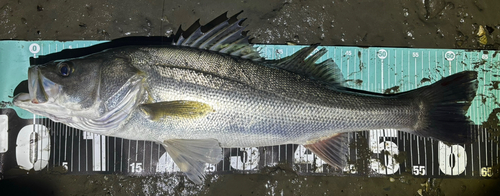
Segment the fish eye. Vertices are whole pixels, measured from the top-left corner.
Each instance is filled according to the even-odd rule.
[[[65,62],[63,62],[59,64],[58,67],[59,70],[61,75],[65,77],[69,76],[72,71],[70,65],[67,63]]]

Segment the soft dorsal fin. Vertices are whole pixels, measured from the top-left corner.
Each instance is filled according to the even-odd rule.
[[[268,62],[268,65],[274,67],[286,70],[301,75],[305,75],[314,79],[322,82],[326,84],[330,87],[340,89],[343,85],[345,81],[340,69],[338,67],[334,61],[330,58],[320,63],[314,63],[327,52],[325,48],[320,49],[319,51],[313,54],[314,50],[319,46],[317,44],[307,47],[303,48],[296,52],[292,55],[279,60],[271,61]]]
[[[240,12],[229,18],[226,17],[227,13],[225,13],[215,19],[205,26],[201,26],[198,21],[196,22],[185,31],[179,30],[172,44],[174,45],[195,48],[228,54],[234,56],[255,61],[263,59],[255,48],[249,42],[249,38],[243,30],[245,27],[240,24],[246,19],[237,19],[237,16],[242,12]],[[205,32],[202,29],[209,25],[209,26],[214,26]],[[213,23],[223,20],[224,21],[216,24]]]

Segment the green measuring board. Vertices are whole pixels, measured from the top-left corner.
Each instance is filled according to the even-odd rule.
[[[350,165],[341,170],[332,169],[301,145],[287,145],[251,148],[224,149],[224,158],[220,163],[207,167],[208,172],[219,173],[248,173],[257,172],[264,167],[284,163],[289,164],[302,174],[355,175],[399,175],[403,173],[426,177],[498,177],[499,153],[499,134],[498,125],[487,127],[479,126],[486,122],[498,122],[500,114],[500,89],[500,56],[497,51],[478,51],[434,49],[395,48],[373,47],[368,48],[324,46],[328,51],[319,62],[331,57],[340,67],[349,87],[380,93],[394,93],[407,91],[433,83],[446,76],[466,70],[476,70],[479,74],[479,86],[477,95],[467,114],[474,121],[477,134],[476,142],[469,144],[446,145],[441,142],[428,138],[424,138],[396,130],[368,130],[350,134],[349,141],[351,145],[348,156]],[[74,49],[102,43],[104,41],[72,41],[68,42],[48,41],[0,41],[0,147],[1,161],[0,173],[4,173],[13,168],[32,169],[36,171],[63,166],[70,173],[119,173],[133,175],[154,175],[159,173],[179,171],[172,160],[160,145],[147,141],[139,141],[110,137],[84,132],[27,112],[10,104],[15,89],[21,81],[26,80],[30,56],[34,58],[67,49]],[[279,59],[290,55],[304,46],[269,45],[256,45],[266,59]],[[31,138],[37,135],[40,139],[30,144],[27,138]]]

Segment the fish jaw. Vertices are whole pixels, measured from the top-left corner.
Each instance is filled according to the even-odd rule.
[[[58,105],[54,100],[58,97],[60,92],[62,88],[61,85],[55,83],[43,76],[40,72],[40,66],[33,66],[28,69],[28,87],[29,93],[20,93],[14,97],[13,104],[30,112],[39,115],[45,116],[59,122],[66,122],[68,118],[67,114],[71,112],[63,107]]]
[[[57,96],[61,90],[61,86],[55,83],[43,76],[40,72],[40,66],[33,66],[28,69],[28,83],[29,97],[23,93],[22,93],[14,99],[14,102],[23,102],[30,101],[34,104],[40,104],[49,101],[49,98],[53,98]]]

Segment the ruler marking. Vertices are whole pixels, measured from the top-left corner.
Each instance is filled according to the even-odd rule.
[[[124,151],[123,146],[123,142],[124,144],[123,139],[124,138],[120,138],[120,144],[121,142],[120,146],[121,144],[120,153],[121,153],[120,158],[120,172],[123,172],[123,161],[124,163],[123,158],[124,158],[123,155],[123,149]]]
[[[380,72],[381,76],[380,82],[381,80],[380,87],[381,85],[381,90],[383,93],[384,87],[384,70],[383,72],[384,68],[384,59],[382,59],[381,62],[381,67],[380,65],[381,73]],[[388,50],[387,53],[389,53]],[[389,54],[386,55],[389,56]]]
[[[403,134],[403,148],[406,152],[407,151],[406,148],[407,133],[405,132],[401,133]],[[405,172],[408,168],[407,161],[406,159],[404,163],[405,165]]]
[[[135,152],[135,162],[139,161],[138,160],[138,153],[139,155],[138,148],[139,150],[138,140],[135,140],[136,145]]]
[[[131,148],[131,140],[128,140],[128,150],[127,163],[126,168],[127,166],[127,172],[130,173],[129,169],[131,168],[129,168],[131,156],[129,155],[131,155],[131,151],[130,146]]]
[[[351,142],[350,141],[350,137],[352,134],[353,133],[349,133],[348,136],[348,140],[347,144],[349,145]],[[347,158],[348,156],[350,160],[351,158],[351,152],[350,154],[351,150],[350,148],[348,151],[348,153]],[[344,168],[341,168],[341,172],[343,173]],[[348,166],[346,167],[350,168],[349,164],[347,164]]]
[[[236,157],[240,156],[238,155],[239,153],[239,148],[234,148],[236,152]],[[230,159],[229,162],[230,160],[229,165],[229,169],[232,170],[233,166],[230,164],[232,163]],[[238,162],[237,160],[235,164],[237,164],[233,167],[238,168],[240,168],[238,166]],[[233,154],[231,148],[230,150],[230,154]]]
[[[278,158],[277,162],[280,163],[281,161],[281,146],[283,145],[279,145],[277,146],[278,148]],[[284,147],[286,148],[286,144]]]
[[[473,144],[476,142],[474,142],[470,144],[471,148],[471,156],[473,159],[471,159],[472,166],[471,167],[471,171],[472,169],[471,173],[473,177],[474,176],[474,151]],[[468,65],[471,65],[471,58],[468,58],[469,61]],[[475,111],[473,108],[471,112],[472,114],[473,116]],[[468,52],[469,56],[467,57],[472,57],[470,56],[471,54],[469,53]],[[475,133],[476,133],[475,129],[474,132]]]
[[[443,78],[444,74],[442,76],[441,73],[441,69],[440,71],[437,67],[438,62],[437,58],[438,60],[437,56],[437,52],[436,50],[434,55],[435,59],[434,61],[436,61],[434,63],[436,71],[437,70],[441,77],[441,80]]]
[[[489,166],[488,164],[489,160],[488,162],[488,158],[487,154],[488,156],[487,139],[487,133],[486,129],[483,129],[484,138],[485,152],[485,159],[486,165],[484,166]],[[485,87],[487,83],[486,82],[486,73],[487,72],[483,71],[483,76],[484,82],[483,87],[482,89],[484,97],[486,95],[485,92],[486,91]],[[482,110],[482,114],[486,114],[486,108],[483,108]],[[490,64],[491,66],[491,61]]]
[[[288,148],[292,145],[286,145],[285,148],[285,159],[287,163],[291,162],[288,160]]]
[[[101,142],[99,147],[101,151],[101,164],[100,162],[101,166],[100,171],[105,171],[106,169],[106,140],[105,136],[101,135],[98,135],[100,142]]]
[[[493,145],[493,141],[492,143],[491,139],[488,140],[488,141],[490,144],[490,149],[491,147],[490,152],[490,158],[491,162],[490,166],[494,166],[494,162],[493,151],[494,150]],[[491,133],[488,133],[488,138],[490,138],[492,137]]]
[[[418,165],[421,165],[420,158],[420,144],[419,146],[420,141],[420,137],[418,136],[416,136],[417,153],[417,159]]]
[[[65,141],[64,156],[64,161],[67,161],[67,150],[68,136],[68,132],[67,128],[69,127],[65,126],[64,125],[64,129],[65,133],[64,132],[65,137]]]
[[[424,59],[423,61],[424,57],[423,59],[424,55],[422,50],[420,53],[421,53],[419,60],[421,60],[421,70],[420,74],[422,74],[422,79],[424,76]],[[414,85],[417,86],[414,88],[417,88],[418,85]]]
[[[78,136],[77,134],[78,142],[78,171],[81,171],[81,141],[82,137],[81,135],[82,131],[78,131]]]
[[[492,137],[493,137],[491,133],[488,133],[488,138],[491,138],[489,139],[491,150],[490,149],[491,157],[491,166],[494,166],[494,162],[493,151],[494,151]],[[492,71],[490,71],[489,74],[490,84],[492,80],[493,79],[492,75]],[[493,63],[493,59],[490,63],[491,66]]]
[[[427,155],[426,157],[427,153],[427,147],[426,142],[427,138],[425,138],[423,139],[424,143],[424,165],[426,170],[428,170],[427,159]],[[426,174],[427,176],[427,171]]]
[[[105,171],[110,171],[110,163],[111,161],[109,160],[110,154],[109,137],[106,136],[105,139],[106,137],[106,164],[107,162],[106,166]]]
[[[415,76],[413,77],[414,79],[414,87],[412,88],[416,88],[417,84],[417,76],[418,78],[417,73],[417,58],[414,58],[414,72]]]
[[[479,163],[478,168],[480,172],[482,165],[483,167],[481,155],[482,154],[481,151],[480,142],[478,142],[477,143],[478,153],[479,159]],[[477,136],[479,137],[478,140],[479,141],[482,139],[482,131],[479,132],[481,133]],[[479,126],[478,129],[479,131]]]
[[[355,149],[355,162],[357,166],[359,164],[357,164],[358,162],[358,157],[359,159],[358,154],[357,148],[353,148]],[[354,143],[357,144],[357,139],[358,135],[357,131],[354,135]],[[351,170],[350,165],[348,169],[349,171]]]
[[[92,138],[92,160],[92,171],[100,171],[101,169],[101,160],[100,142],[100,138],[97,134],[93,133],[90,134],[92,134],[91,138]],[[88,137],[87,139],[89,139]]]
[[[480,145],[480,144],[482,137],[482,130],[479,129],[479,125],[477,128],[479,132],[478,136],[478,140],[477,145],[479,159],[478,170],[480,172],[483,165],[482,160],[482,151]],[[480,114],[480,107],[476,107],[475,110],[475,114]],[[481,61],[481,56],[478,56],[478,61]],[[484,91],[482,91],[482,92],[484,96]]]
[[[159,164],[160,156],[161,147],[159,143],[157,143],[157,147],[158,151],[157,152],[157,160],[158,162],[156,163]],[[224,161],[224,157],[222,161],[223,163]],[[158,167],[159,165],[156,166]]]
[[[370,50],[368,50],[368,58],[369,56],[368,63],[368,71],[370,68],[370,62],[371,62],[370,58],[371,58],[370,54]],[[371,79],[370,81],[370,75],[372,74],[368,74],[368,80],[370,84],[371,82],[370,83]],[[370,88],[369,84],[368,87],[369,88]],[[370,71],[369,73],[371,73]]]
[[[150,158],[149,156],[150,160],[150,168],[149,170],[152,174],[153,172],[153,163],[152,165],[153,161],[153,146],[154,146],[152,141],[148,141],[150,142]]]
[[[142,141],[143,143],[143,150],[142,155],[143,153],[142,162],[144,166],[146,166],[145,163],[145,158],[146,152],[145,154],[146,150],[145,152],[146,148],[146,141]],[[145,169],[144,171],[146,171]]]
[[[435,162],[434,159],[434,141],[431,137],[430,141],[431,145],[431,154],[432,154],[431,158],[432,162],[431,167],[432,174],[433,176],[435,175],[434,170],[435,170],[434,167]]]
[[[350,57],[352,56],[348,55],[350,56],[346,55],[347,60],[346,64],[348,65],[346,65],[347,71],[345,72],[340,71],[342,72],[340,73],[345,73],[350,74],[350,71],[349,73],[350,69],[349,70],[350,66],[349,63],[350,65]]]
[[[384,129],[383,129],[381,133],[381,134],[383,138],[384,147],[386,146],[387,136],[386,131],[388,130]],[[384,157],[384,160],[385,164],[389,165],[387,164],[388,162],[388,156],[384,156],[386,155],[382,156]],[[385,171],[385,175],[389,174],[388,173],[388,169],[386,166]],[[385,147],[383,150],[386,151]],[[388,63],[389,65],[389,62]]]
[[[225,170],[225,158],[223,158],[222,163],[222,170]],[[224,147],[223,152],[226,151],[227,151]],[[225,156],[225,153],[224,154]],[[229,170],[230,170],[230,169],[229,168]]]
[[[413,149],[412,151],[413,147],[413,141],[412,143],[414,135],[412,135],[414,134],[410,135],[410,141],[409,139],[410,143],[410,161],[411,159],[410,163],[410,167],[414,165],[413,160]]]
[[[497,151],[496,149],[497,157],[496,155],[497,159],[496,158],[497,162],[498,165],[500,160],[499,159],[500,155],[499,157],[499,148],[500,138],[497,134],[496,139],[497,142],[496,143]],[[496,73],[498,77],[500,74],[500,69],[499,70],[498,68]],[[497,61],[500,61],[500,55],[497,55]],[[491,72],[490,73],[491,75]],[[498,129],[497,130],[498,132]]]
[[[488,158],[487,154],[488,156],[487,140],[487,133],[486,129],[483,129],[484,144],[485,148],[485,166],[491,166],[487,163],[489,163]]]
[[[71,139],[72,143],[71,148],[71,167],[70,171],[73,172],[74,163],[73,165],[74,159],[74,140],[75,142],[74,135],[76,133],[72,133],[74,134],[71,134]],[[73,131],[72,128],[68,128],[70,129],[70,134]]]
[[[272,154],[271,158],[271,162],[274,163],[274,146],[272,146],[271,149],[271,154]],[[267,161],[267,156],[264,156],[265,160],[265,164]],[[247,156],[252,156],[250,155],[252,154],[249,155],[247,152]]]
[[[57,142],[56,142],[57,140],[55,132],[58,130],[52,130],[51,133],[52,133],[51,136],[53,139],[53,143],[54,141],[52,152],[53,150],[52,157],[53,155],[52,165],[55,166],[56,164],[56,158],[55,158],[57,146]],[[33,126],[33,132],[35,132],[35,128],[36,124],[33,124],[34,128]]]
[[[114,137],[114,143],[113,147],[114,151],[113,152],[113,161],[114,165],[113,167],[113,171],[116,171],[116,163],[117,165],[116,159],[117,149],[116,151],[117,139],[118,138]]]
[[[397,130],[397,135],[396,144],[398,147],[398,156],[399,154],[399,150],[400,152],[399,147],[399,140],[401,131]],[[398,174],[401,174],[401,166],[398,170]],[[402,164],[398,162],[398,165]]]
[[[59,145],[58,154],[58,159],[59,159],[58,163],[60,166],[61,162],[61,149],[62,139],[61,135],[62,133],[61,129],[58,129],[59,144],[57,145]],[[56,126],[60,128],[61,124],[60,123]],[[56,123],[52,123],[50,124],[54,124]]]

